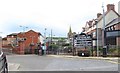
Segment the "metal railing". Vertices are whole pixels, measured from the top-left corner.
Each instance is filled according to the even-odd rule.
[[[6,57],[4,53],[2,52],[0,56],[0,61],[1,65],[0,69],[0,73],[8,73],[8,66]]]

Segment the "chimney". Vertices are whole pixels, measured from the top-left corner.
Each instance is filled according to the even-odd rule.
[[[89,27],[92,27],[92,22],[94,21],[90,20],[88,23]]]
[[[99,18],[102,14],[101,13],[97,13],[97,18]]]
[[[107,11],[114,10],[115,10],[114,6],[116,5],[112,4],[108,4],[107,7]]]

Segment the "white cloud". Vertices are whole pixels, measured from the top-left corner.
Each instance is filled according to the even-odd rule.
[[[9,29],[8,31],[9,26],[13,27],[16,26],[16,28],[20,25],[25,25],[31,28],[34,26],[34,28],[37,27],[37,29],[43,33],[44,32],[44,28],[47,28],[48,30],[53,29],[55,33],[55,35],[62,34],[62,35],[66,35],[69,29],[69,27],[71,24],[73,31],[78,32],[80,32],[82,27],[85,25],[85,22],[91,19],[96,18],[96,14],[99,12],[102,12],[102,8],[101,7],[103,1],[106,9],[106,4],[110,3],[114,3],[116,6],[119,0],[107,0],[109,1],[101,0],[0,0],[0,25],[3,27],[0,27],[0,31],[3,32],[7,31],[6,32],[11,30],[11,34],[12,32],[12,29]],[[40,30],[41,26],[43,29]],[[16,31],[14,30],[13,30],[14,33]],[[7,29],[3,29],[6,28],[7,26]],[[116,7],[117,9],[117,6]]]

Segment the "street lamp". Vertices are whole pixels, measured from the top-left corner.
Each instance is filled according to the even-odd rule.
[[[98,45],[99,47],[98,43],[98,39],[99,41],[98,36],[98,24],[96,24],[97,36],[97,58],[99,55],[99,48]]]
[[[52,28],[51,30],[51,46],[52,52],[53,54],[52,43]]]
[[[103,37],[102,35],[103,43],[102,41],[103,45],[103,57],[106,57],[107,55],[107,50],[106,43],[105,39],[106,41],[105,36],[105,14],[104,9],[104,5],[102,5],[103,11],[103,22],[102,33]]]
[[[72,40],[72,51],[74,57],[75,55],[75,50],[74,43],[75,35],[73,35]]]
[[[28,28],[28,27],[20,25],[21,28],[23,28],[23,32],[25,32],[25,29]]]
[[[44,39],[44,53],[46,56],[46,32],[47,28],[45,28]]]
[[[105,46],[105,14],[104,9],[104,5],[102,5],[103,11],[103,28],[102,26],[103,32],[103,46]]]

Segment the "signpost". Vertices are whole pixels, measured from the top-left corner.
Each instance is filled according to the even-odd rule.
[[[89,56],[90,55],[89,50],[92,46],[92,36],[90,35],[84,34],[86,33],[80,33],[82,34],[78,34],[74,35],[73,40],[73,55],[77,54],[82,56],[86,56],[84,55]]]

